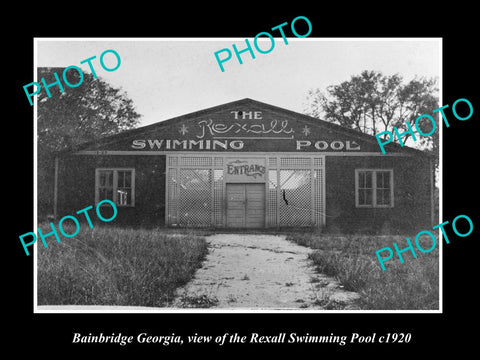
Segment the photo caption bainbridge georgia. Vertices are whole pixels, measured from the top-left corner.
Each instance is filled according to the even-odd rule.
[[[210,336],[200,335],[196,333],[193,335],[183,336],[173,333],[169,335],[155,335],[143,332],[136,336],[128,335],[123,335],[122,333],[107,335],[102,333],[83,335],[79,333],[73,333],[72,344],[89,344],[93,343],[100,344],[117,344],[120,346],[127,346],[135,342],[139,344],[157,344],[163,346],[180,346],[187,343],[202,344],[214,343],[218,346],[223,346],[229,344],[334,344],[341,346],[352,344],[367,344],[378,343],[382,344],[395,343],[409,343],[412,339],[411,333],[396,333],[361,335],[358,333],[352,333],[349,335],[339,335],[332,333],[325,335],[314,335],[307,332],[303,334],[281,332],[274,335],[266,335],[253,332],[248,335],[236,333],[225,333],[222,335]]]

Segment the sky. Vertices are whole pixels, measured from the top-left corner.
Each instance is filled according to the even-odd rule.
[[[98,77],[115,87],[120,87],[133,100],[137,112],[142,115],[139,126],[143,126],[200,110],[245,98],[249,98],[302,113],[306,106],[308,90],[318,88],[323,91],[330,85],[338,84],[365,70],[375,70],[387,75],[400,74],[407,82],[416,76],[437,77],[441,81],[441,38],[406,38],[402,39],[380,38],[353,39],[341,38],[288,38],[288,44],[281,38],[275,38],[275,45],[272,51],[266,54],[259,53],[253,46],[253,39],[249,39],[255,54],[254,60],[247,51],[241,55],[244,64],[238,62],[232,48],[234,43],[240,51],[246,47],[245,38],[208,38],[198,39],[186,38],[158,39],[146,38],[108,39],[86,38],[36,38],[36,66],[66,67],[72,65],[78,66],[85,72],[90,72],[88,64],[79,64],[84,60],[96,55],[92,63]],[[104,70],[99,63],[100,54],[109,49],[115,50],[121,58],[121,63],[117,70],[110,72]],[[223,64],[225,71],[221,71],[213,53],[225,48],[231,49],[232,58]],[[113,53],[107,53],[104,58],[106,66],[113,67],[117,64]],[[259,45],[260,49],[268,49],[271,45],[269,38],[260,38]]]

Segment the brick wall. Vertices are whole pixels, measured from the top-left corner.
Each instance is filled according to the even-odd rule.
[[[354,232],[372,233],[377,232],[405,234],[431,228],[430,175],[429,161],[425,158],[401,157],[358,156],[354,157],[326,156],[326,222],[328,231],[349,233]],[[394,208],[356,208],[355,203],[355,169],[393,169],[394,191]]]
[[[95,208],[95,168],[109,168],[126,167],[135,168],[135,207],[118,207],[118,213],[114,222],[129,225],[141,226],[152,225],[163,225],[165,218],[165,155],[151,156],[94,156],[73,155],[61,158],[59,166],[58,189],[58,217],[68,214],[74,214],[79,210],[91,205]],[[109,217],[106,212],[104,217]]]

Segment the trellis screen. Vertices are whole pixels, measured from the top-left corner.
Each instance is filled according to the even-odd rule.
[[[188,226],[196,226],[207,225],[211,222],[210,215],[212,213],[211,194],[212,170],[206,169],[180,169],[179,179],[180,179],[178,207],[179,213],[179,222]]]
[[[167,224],[170,225],[194,227],[219,226],[223,225],[224,202],[223,157],[199,156],[170,156],[167,164],[169,164],[167,174],[168,179],[167,188]]]
[[[270,157],[268,162],[269,166],[268,203],[267,226],[320,226],[325,225],[324,167],[324,157]]]
[[[226,217],[225,210],[226,206],[225,161],[226,155],[169,155],[167,163],[167,206],[166,221],[168,225],[199,227],[211,226],[220,227],[226,225]],[[304,156],[300,157],[290,156],[266,156],[267,172],[265,188],[266,193],[265,202],[265,223],[267,227],[290,226],[321,226],[325,224],[325,206],[324,181],[325,175],[324,156]]]
[[[280,181],[279,181],[282,198],[279,202],[280,204],[280,224],[286,226],[303,226],[314,225],[312,221],[312,200],[311,177],[311,170],[305,170],[291,169],[285,170],[281,169],[279,172]]]

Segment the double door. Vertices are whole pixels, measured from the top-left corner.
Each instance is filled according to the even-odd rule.
[[[227,207],[227,227],[246,228],[261,228],[265,227],[265,183],[226,183]]]

